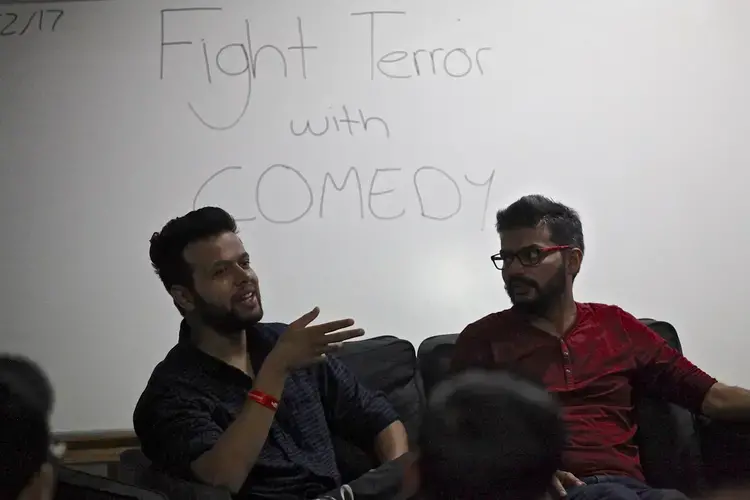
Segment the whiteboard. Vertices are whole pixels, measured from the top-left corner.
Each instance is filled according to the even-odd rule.
[[[634,314],[668,320],[681,332],[689,358],[727,383],[750,385],[744,354],[750,349],[750,320],[745,311],[750,274],[744,264],[750,232],[747,167],[750,156],[750,3],[742,0],[543,1],[539,0],[275,1],[128,0],[0,6],[0,117],[2,265],[2,348],[37,359],[52,376],[59,396],[53,423],[58,432],[131,428],[132,409],[152,370],[176,341],[179,316],[148,262],[148,238],[168,220],[199,206],[218,205],[235,215],[261,281],[267,320],[289,321],[318,304],[325,320],[352,316],[371,336],[396,335],[417,344],[430,335],[459,332],[466,324],[510,304],[489,258],[500,246],[493,228],[495,211],[526,193],[545,193],[581,211],[588,250],[576,286],[576,299],[618,304]]]

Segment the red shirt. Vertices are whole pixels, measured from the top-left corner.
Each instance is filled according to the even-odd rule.
[[[457,340],[452,366],[454,372],[469,369],[506,369],[539,382],[558,397],[562,407],[562,417],[568,432],[568,441],[563,457],[563,469],[579,477],[606,475],[626,476],[644,480],[637,447],[633,440],[637,429],[633,414],[632,389],[639,387],[695,412],[699,412],[706,394],[716,380],[699,369],[633,316],[614,306],[598,304],[577,304],[577,319],[570,331],[560,338],[533,327],[512,309],[492,314],[466,327]]]

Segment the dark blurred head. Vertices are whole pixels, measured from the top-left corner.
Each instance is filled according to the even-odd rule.
[[[531,195],[523,197],[497,213],[496,226],[501,242],[501,252],[492,258],[501,269],[506,290],[515,308],[523,312],[534,314],[544,314],[554,302],[566,292],[572,290],[572,284],[581,267],[584,250],[582,226],[578,213],[569,207],[540,195]]]
[[[52,498],[54,491],[54,476],[50,453],[50,431],[48,423],[53,403],[53,393],[49,381],[40,369],[33,363],[23,358],[4,355],[0,357],[0,499],[26,499],[43,500]]]
[[[263,315],[258,279],[250,264],[250,258],[239,237],[235,219],[224,210],[214,207],[205,207],[169,221],[159,233],[155,233],[151,238],[150,257],[153,266],[180,312],[212,328],[218,333],[230,336],[238,333],[261,320]]]
[[[560,466],[564,437],[564,432],[557,403],[542,388],[507,374],[496,372],[469,372],[447,381],[436,387],[430,399],[420,437],[420,454],[419,465],[422,492],[428,500],[537,500],[543,496],[551,483],[553,475]]]

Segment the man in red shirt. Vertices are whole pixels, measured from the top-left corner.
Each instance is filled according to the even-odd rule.
[[[557,471],[554,487],[570,500],[678,500],[687,498],[678,491],[653,489],[645,484],[637,447],[633,439],[637,429],[633,416],[632,389],[637,386],[697,413],[724,420],[750,421],[750,391],[722,384],[699,369],[633,316],[616,306],[575,302],[572,290],[574,279],[580,270],[584,252],[582,224],[575,210],[540,195],[524,196],[497,214],[497,227],[502,249],[491,258],[496,268],[500,270],[513,308],[489,315],[466,327],[457,341],[452,367],[455,372],[470,369],[505,369],[540,383],[559,398],[568,435],[563,461],[564,471]]]

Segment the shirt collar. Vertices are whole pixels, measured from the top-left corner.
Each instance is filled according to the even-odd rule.
[[[275,344],[277,336],[272,329],[262,323],[258,323],[247,329],[245,333],[247,342],[246,343],[248,352],[254,358],[259,355],[263,360]],[[190,341],[191,333],[191,329],[184,317],[180,324],[178,342],[178,346],[188,347],[199,351]]]

